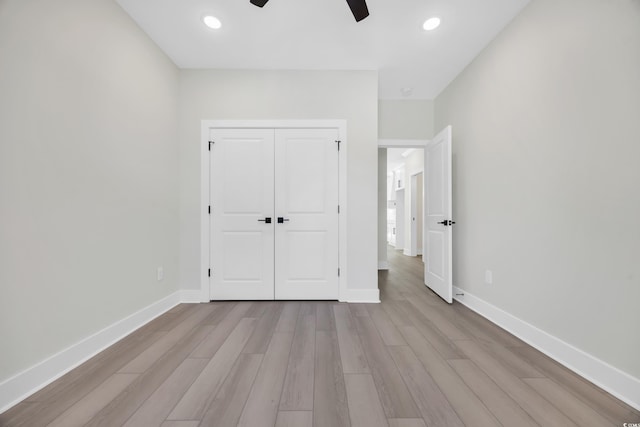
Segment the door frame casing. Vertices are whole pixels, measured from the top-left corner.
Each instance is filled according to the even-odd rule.
[[[338,197],[340,208],[338,227],[338,243],[340,276],[338,277],[339,287],[338,301],[344,301],[348,298],[347,285],[347,215],[348,209],[346,196],[347,192],[347,124],[346,120],[334,120],[201,120],[201,144],[200,221],[200,302],[210,302],[210,279],[208,274],[210,255],[210,217],[208,209],[210,202],[210,164],[209,137],[211,129],[301,129],[305,128],[324,129],[337,129],[340,142],[340,149],[338,153],[339,162]]]

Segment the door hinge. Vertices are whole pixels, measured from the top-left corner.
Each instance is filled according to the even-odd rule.
[[[211,214],[211,205],[209,205],[208,208],[208,214]]]
[[[340,268],[338,268],[338,277],[340,277]]]
[[[336,144],[337,142],[337,147],[338,151],[340,151],[340,147],[341,141],[339,140],[335,140]]]
[[[340,204],[339,206],[338,204],[337,209],[338,215],[340,212]]]
[[[208,269],[208,277],[211,277],[211,269]]]
[[[215,141],[208,141],[208,150],[211,151],[211,147],[212,145],[213,143],[214,145]]]

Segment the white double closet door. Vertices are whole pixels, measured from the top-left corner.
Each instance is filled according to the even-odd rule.
[[[210,294],[212,300],[339,299],[338,236],[339,213],[338,200],[338,129],[211,129],[210,161],[210,197],[211,201],[210,230]]]

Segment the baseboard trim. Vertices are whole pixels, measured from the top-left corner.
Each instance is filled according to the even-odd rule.
[[[378,270],[389,270],[389,265],[387,261],[378,261]]]
[[[504,329],[607,392],[636,409],[640,410],[640,380],[579,349],[544,331],[471,294],[465,290],[454,287],[454,299]]]
[[[380,303],[379,290],[377,289],[347,289],[346,295],[342,295],[340,302],[357,303]]]
[[[0,414],[70,371],[129,334],[182,302],[182,291],[177,291],[91,335],[31,367],[0,383]]]

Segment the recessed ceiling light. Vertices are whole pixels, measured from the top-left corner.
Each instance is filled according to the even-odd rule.
[[[221,28],[221,21],[217,18],[216,17],[211,15],[208,15],[203,17],[203,21],[206,26],[212,29],[217,29]]]
[[[424,30],[429,31],[433,30],[439,27],[440,23],[440,18],[436,17],[432,17],[432,18],[427,19],[423,25]]]

